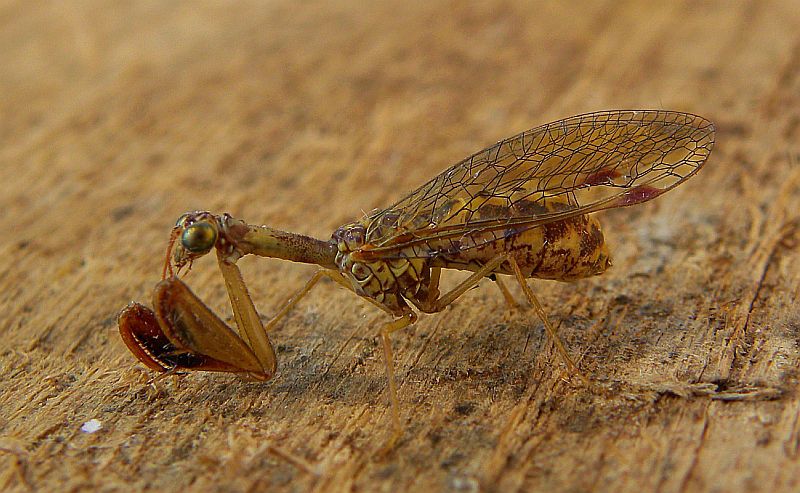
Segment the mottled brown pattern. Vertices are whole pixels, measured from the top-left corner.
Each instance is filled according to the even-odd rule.
[[[358,222],[340,227],[333,235],[339,249],[336,262],[340,269],[351,281],[357,293],[383,304],[394,314],[402,314],[406,307],[404,299],[413,299],[418,292],[427,290],[428,285],[422,281],[430,277],[430,267],[438,267],[474,271],[503,253],[512,253],[526,277],[570,281],[600,274],[607,270],[609,256],[598,221],[586,214],[532,228],[510,227],[498,239],[490,240],[481,238],[495,233],[467,232],[471,242],[481,245],[474,249],[462,250],[451,239],[443,242],[427,241],[426,247],[439,254],[413,255],[367,260],[361,257],[364,241],[364,225]],[[521,200],[509,208],[505,199],[489,197],[477,197],[472,201],[479,201],[476,218],[483,214],[492,217],[517,217],[531,214],[535,211],[545,212],[568,210],[570,206],[563,197],[544,202]],[[463,202],[454,199],[438,207],[437,213],[445,214],[456,207],[463,207]],[[509,275],[514,273],[508,262],[504,262],[492,273]]]
[[[475,271],[480,266],[504,252],[512,252],[523,272],[528,277],[567,281],[593,276],[603,273],[609,265],[609,255],[598,221],[590,216],[580,216],[571,219],[549,224],[544,227],[518,231],[512,229],[506,230],[502,239],[485,243],[469,255],[443,255],[433,260],[430,265]],[[510,266],[505,262],[494,272],[500,274],[513,274]]]

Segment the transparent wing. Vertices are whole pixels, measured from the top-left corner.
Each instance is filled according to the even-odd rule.
[[[471,248],[503,237],[503,230],[514,229],[510,234],[581,214],[645,202],[676,186],[696,172],[712,151],[715,130],[712,123],[698,116],[679,112],[651,110],[601,111],[575,116],[538,127],[501,141],[457,163],[389,208],[371,213],[365,218],[367,250],[390,257],[390,250],[406,249],[402,256],[433,256],[443,253],[440,241],[437,248],[424,248],[424,244],[436,239],[456,238],[448,252]]]

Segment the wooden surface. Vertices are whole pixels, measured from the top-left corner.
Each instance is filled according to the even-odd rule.
[[[599,2],[573,7],[567,2],[380,2],[247,2],[243,3],[87,2],[9,2],[0,7],[0,313],[0,451],[0,488],[51,490],[340,491],[753,491],[796,491],[800,486],[799,312],[800,102],[800,10],[795,2]],[[646,205],[601,214],[615,265],[605,276],[570,284],[542,281],[532,283],[582,368],[602,390],[590,391],[568,376],[531,310],[508,314],[499,292],[488,282],[469,292],[452,308],[396,335],[394,346],[406,434],[394,452],[378,455],[390,429],[381,351],[375,328],[385,317],[369,304],[326,282],[285,320],[273,337],[279,350],[279,373],[270,383],[253,383],[214,373],[157,379],[132,357],[118,336],[115,313],[131,299],[149,303],[172,222],[185,210],[206,209],[322,238],[363,211],[385,205],[475,150],[521,130],[575,113],[612,108],[663,108],[695,112],[717,123],[717,145],[706,167],[685,185]],[[240,262],[257,305],[265,316],[312,274],[314,268],[275,260],[247,259]],[[211,258],[196,264],[186,282],[216,310],[230,319],[222,281]],[[91,418],[103,424],[95,434],[80,431]],[[464,276],[453,272],[444,280],[448,286]]]

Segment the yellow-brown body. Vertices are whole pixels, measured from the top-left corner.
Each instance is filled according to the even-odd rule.
[[[430,300],[431,268],[447,268],[477,272],[482,266],[503,255],[511,255],[516,261],[525,277],[570,281],[601,274],[610,266],[609,254],[599,222],[590,215],[578,215],[533,228],[509,226],[505,228],[467,232],[457,241],[452,238],[438,239],[434,235],[422,242],[411,242],[390,255],[375,256],[370,254],[371,246],[366,237],[367,228],[363,222],[355,222],[341,227],[332,236],[338,247],[336,265],[351,283],[356,293],[375,301],[399,317],[409,309],[405,301],[409,301],[422,311],[427,311],[426,301]],[[517,215],[529,214],[532,207],[550,211],[567,208],[563,202],[551,201],[541,205],[520,201],[512,208],[504,207],[490,199],[483,199],[479,208],[470,209],[463,201],[450,201],[437,208],[434,214],[444,214],[454,210],[464,212],[451,215],[447,220],[458,223],[460,214],[469,214],[471,220],[480,220],[483,216],[499,220],[512,219]],[[513,274],[511,264],[504,262],[491,272],[497,274]],[[430,214],[425,214],[420,220],[429,220]]]

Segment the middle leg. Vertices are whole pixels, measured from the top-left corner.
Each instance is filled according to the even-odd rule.
[[[397,396],[397,388],[393,368],[394,365],[391,344],[391,334],[395,332],[411,325],[417,321],[417,315],[410,309],[403,317],[387,323],[381,328],[382,345],[383,345],[386,376],[388,383],[388,388],[394,432],[386,447],[390,448],[402,434],[403,430],[400,419],[399,412],[399,402]]]

